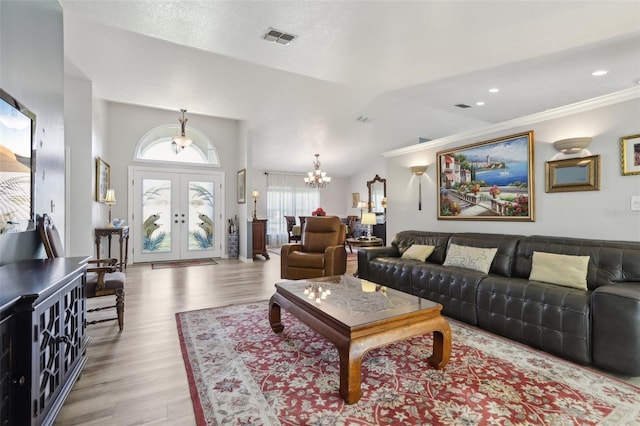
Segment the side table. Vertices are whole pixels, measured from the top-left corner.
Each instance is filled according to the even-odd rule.
[[[105,236],[108,238],[108,257],[111,258],[111,241],[113,235],[119,235],[119,246],[120,250],[119,254],[118,263],[120,272],[127,268],[126,267],[128,260],[129,226],[123,226],[119,227],[95,228],[95,241],[97,258],[100,258],[100,239]],[[123,242],[124,244],[124,252],[123,249]]]
[[[374,247],[383,246],[383,239],[374,237],[370,239],[347,238],[345,242],[349,247],[351,253],[353,252],[352,248],[353,246],[358,247]]]

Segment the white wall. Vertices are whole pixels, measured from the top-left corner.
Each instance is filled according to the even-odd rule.
[[[620,103],[545,121],[526,126],[515,126],[511,129],[490,133],[478,138],[457,141],[440,147],[430,149],[426,146],[417,152],[387,157],[387,190],[389,203],[387,235],[389,239],[402,230],[420,230],[466,232],[485,232],[529,235],[533,234],[588,238],[640,241],[640,212],[630,210],[630,196],[640,194],[640,176],[622,176],[620,160],[620,137],[640,133],[640,99],[636,98]],[[437,220],[437,187],[435,158],[437,151],[518,133],[534,129],[534,142],[535,222],[510,222]],[[600,191],[545,193],[545,162],[551,159],[557,152],[552,145],[554,141],[570,137],[592,136],[593,140],[588,148],[591,154],[601,154],[601,187]],[[430,165],[422,181],[423,197],[423,211],[418,211],[417,181],[412,176],[408,168],[419,163]]]
[[[349,184],[349,179],[332,177],[331,183],[326,187],[320,190],[320,201],[319,205],[313,208],[321,207],[326,211],[328,215],[333,215],[341,217],[345,217],[348,213],[345,202],[345,193]],[[254,169],[252,187],[247,187],[248,195],[248,202],[250,206],[248,215],[252,217],[253,209],[253,200],[250,196],[252,190],[257,189],[261,196],[256,204],[257,218],[265,218],[267,215],[266,194],[267,186],[267,178],[266,171],[261,169]],[[301,174],[300,178],[301,182],[305,176]],[[311,211],[307,213],[311,215]]]
[[[63,236],[65,231],[64,164],[64,100],[63,29],[62,8],[56,0],[36,1],[0,1],[0,87],[15,98],[36,115],[36,151],[35,214],[50,213]],[[40,239],[36,231],[0,234],[0,265],[18,260],[43,256]],[[55,204],[55,210],[51,211],[51,203]]]
[[[113,207],[112,217],[125,218],[130,225],[132,220],[128,216],[128,193],[130,186],[127,180],[129,166],[140,165],[150,166],[150,163],[134,162],[136,147],[142,137],[150,130],[163,125],[177,125],[180,113],[177,108],[173,111],[112,102],[107,102],[105,111],[101,112],[106,116],[106,148],[103,157],[110,166],[111,174],[111,187],[115,190],[117,202]],[[206,135],[216,147],[220,160],[221,167],[192,165],[184,165],[191,169],[223,171],[225,174],[225,210],[222,214],[224,221],[238,213],[235,184],[239,161],[240,144],[239,139],[240,134],[238,121],[194,114],[187,112],[188,126],[197,129]]]
[[[65,78],[65,145],[69,147],[70,154],[69,175],[69,197],[67,201],[70,209],[67,219],[69,226],[69,241],[66,242],[67,254],[73,256],[86,256],[94,254],[92,234],[95,203],[92,199],[95,163],[93,156],[92,131],[92,86],[90,81],[73,78]]]
[[[387,179],[386,163],[385,159],[381,154],[375,162],[371,162],[358,172],[350,177],[348,183],[348,192],[345,196],[347,212],[350,215],[360,215],[360,209],[352,207],[352,193],[360,193],[360,201],[368,202],[368,191],[367,182],[373,180],[377,175],[384,179]]]

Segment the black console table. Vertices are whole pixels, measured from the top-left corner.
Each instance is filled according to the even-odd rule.
[[[87,257],[73,257],[71,258],[41,259],[27,260],[0,266],[0,425],[51,425],[86,362],[85,352],[87,341],[85,334],[86,320],[86,298],[85,294]]]

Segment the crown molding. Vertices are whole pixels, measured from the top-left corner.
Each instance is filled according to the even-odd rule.
[[[619,103],[640,97],[640,86],[627,89],[587,100],[575,103],[519,118],[456,134],[432,140],[424,143],[416,144],[390,151],[381,154],[386,158],[390,158],[413,153],[446,145],[451,143],[489,135],[498,132],[506,131],[521,126],[527,126],[550,120],[596,109]]]

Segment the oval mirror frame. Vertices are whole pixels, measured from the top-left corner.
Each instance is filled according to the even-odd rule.
[[[386,214],[386,209],[382,205],[382,198],[386,198],[386,179],[381,178],[377,173],[373,180],[367,181],[368,195],[368,212],[373,212],[377,215],[382,215]]]

